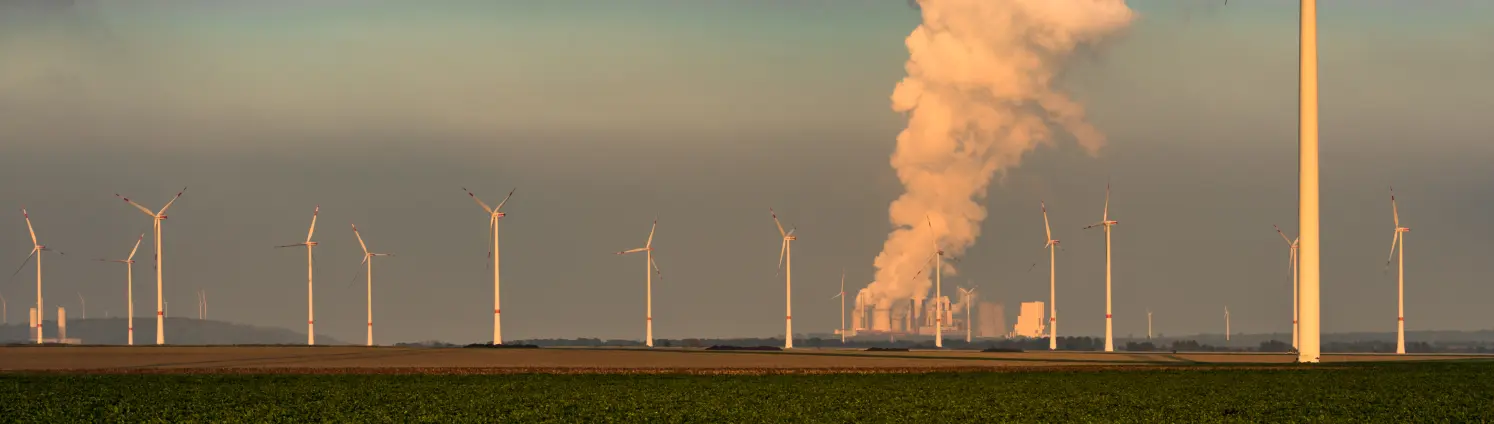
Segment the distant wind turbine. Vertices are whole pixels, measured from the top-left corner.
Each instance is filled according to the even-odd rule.
[[[1409,232],[1411,228],[1403,227],[1399,224],[1398,210],[1392,187],[1390,190],[1395,228],[1390,255],[1387,259],[1386,266],[1387,271],[1393,255],[1399,253],[1398,270],[1398,295],[1397,354],[1405,354],[1404,301],[1404,233]]]
[[[137,238],[137,242],[132,249],[127,259],[121,260],[113,260],[97,259],[100,261],[123,263],[127,265],[127,345],[133,345],[133,266],[133,257],[142,241],[144,235],[143,233]]]
[[[932,226],[931,218],[926,215],[926,222],[930,231],[931,237],[931,241],[934,251],[925,267],[930,263],[934,263],[935,284],[936,292],[934,301],[935,305],[935,314],[936,318],[935,327],[935,348],[942,348],[942,336],[943,318],[945,317],[942,293],[942,265],[945,259],[944,255],[945,251],[939,246],[937,234]],[[915,280],[920,276],[923,270],[921,270],[913,276]],[[949,258],[953,261],[957,261],[955,258]]]
[[[1112,296],[1111,283],[1111,226],[1118,224],[1118,221],[1108,219],[1108,202],[1110,195],[1110,185],[1107,181],[1104,209],[1102,219],[1099,223],[1093,224],[1083,228],[1087,229],[1099,227],[1103,228],[1105,237],[1106,271],[1105,277],[1106,299],[1105,328],[1105,337],[1104,352],[1114,352],[1112,325],[1112,319],[1111,300]]]
[[[962,292],[962,296],[965,304],[965,308],[967,312],[967,316],[965,321],[966,331],[966,336],[965,341],[967,344],[972,342],[972,329],[973,325],[971,312],[972,306],[971,301],[977,287],[972,287],[968,289],[961,287],[957,288]]]
[[[1149,308],[1146,312],[1147,314],[1147,337],[1149,341],[1152,340],[1152,312]]]
[[[86,319],[86,300],[81,292],[77,292],[78,297],[80,301],[80,315],[81,313],[80,319]]]
[[[645,252],[647,257],[646,270],[646,338],[645,342],[648,347],[653,347],[651,285],[653,274],[661,274],[656,264],[652,258],[652,239],[657,226],[657,219],[655,219],[646,243],[644,247],[632,249],[616,252],[617,255],[621,255],[639,252]]]
[[[314,273],[313,248],[319,244],[312,240],[319,211],[319,205],[314,207],[313,218],[311,222],[307,237],[305,241],[301,243],[278,246],[274,246],[278,248],[302,246],[307,246],[308,274],[308,345],[315,345],[314,314]]]
[[[350,224],[354,233],[357,238],[364,253],[361,265],[365,265],[367,278],[366,283],[366,305],[367,323],[366,346],[373,346],[372,298],[372,258],[379,256],[394,256],[390,253],[375,253],[369,252],[360,234],[355,225]]]
[[[1273,224],[1273,226],[1289,247],[1289,264],[1293,280],[1292,290],[1293,298],[1293,317],[1292,321],[1293,347],[1294,349],[1298,348],[1299,338],[1299,331],[1298,317],[1300,306],[1298,302],[1298,251],[1300,239],[1289,239],[1280,228]]]
[[[8,325],[8,304],[3,294],[0,294],[0,325]]]
[[[185,187],[180,191],[158,211],[154,212],[123,196],[116,193],[115,196],[140,210],[153,219],[155,254],[155,266],[157,285],[157,311],[156,344],[164,344],[164,322],[165,312],[162,288],[162,255],[163,251],[162,244],[162,221],[167,219],[166,211],[176,200],[180,198],[186,189]]]
[[[36,257],[37,283],[37,309],[38,313],[43,310],[42,281],[42,252],[55,252],[62,256],[63,252],[53,250],[39,243],[32,224],[29,219],[29,214],[23,206],[23,216],[26,222],[33,244],[33,248],[28,256],[12,275],[13,279],[25,266],[30,261],[32,257]],[[38,344],[42,343],[41,319],[37,319],[36,326],[36,341]]]
[[[1056,258],[1056,251],[1059,247],[1060,241],[1052,238],[1051,229],[1046,211],[1046,207],[1045,202],[1039,202],[1042,210],[1045,226],[1046,241],[1044,248],[1048,249],[1050,253],[1050,324],[1049,328],[1050,350],[1057,350],[1057,333],[1056,282],[1055,276],[1056,268],[1055,264]]]
[[[489,214],[489,228],[488,233],[492,250],[488,253],[493,265],[494,291],[494,314],[492,343],[496,345],[502,344],[501,327],[500,286],[499,224],[500,220],[507,215],[500,209],[505,205],[516,189],[511,190],[509,194],[498,204],[496,208],[491,208],[464,187],[463,190],[481,207]]]
[[[1231,332],[1230,327],[1230,315],[1227,306],[1224,309],[1224,313],[1226,321],[1226,342],[1230,341],[1230,336]]]
[[[796,228],[791,228],[789,231],[785,232],[776,216],[776,214],[770,207],[770,213],[781,236],[782,240],[780,255],[779,270],[785,274],[786,280],[786,322],[785,349],[793,348],[792,308],[791,297],[792,292],[791,279],[791,242],[797,239],[793,234]]]
[[[843,268],[840,290],[839,293],[831,298],[832,299],[840,298],[840,332],[842,345],[846,342],[846,337],[845,316],[845,303],[846,303],[844,287],[845,277],[845,272]]]

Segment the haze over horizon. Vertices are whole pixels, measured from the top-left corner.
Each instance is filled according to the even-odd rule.
[[[18,208],[28,207],[41,242],[68,254],[44,259],[46,304],[75,308],[77,291],[88,297],[90,314],[124,311],[124,267],[90,260],[122,258],[150,221],[112,195],[117,192],[156,209],[183,186],[190,186],[165,223],[166,300],[190,306],[199,287],[210,293],[212,319],[305,331],[305,253],[272,247],[302,241],[314,206],[321,205],[317,239],[317,331],[344,340],[362,340],[364,302],[358,248],[347,223],[357,223],[371,250],[396,253],[374,265],[375,342],[488,340],[491,330],[491,275],[485,268],[485,215],[459,189],[465,186],[490,203],[517,186],[502,224],[504,338],[643,337],[643,261],[611,253],[642,245],[652,218],[659,216],[654,312],[656,337],[766,337],[782,334],[783,280],[773,274],[780,239],[766,209],[798,228],[794,262],[796,331],[820,333],[838,327],[836,293],[843,267],[849,294],[866,285],[889,229],[888,206],[903,190],[887,160],[906,121],[888,106],[909,54],[903,42],[919,15],[901,1],[731,2],[443,2],[444,7],[387,2],[251,2],[77,1],[73,10],[38,8],[36,0],[0,1],[0,178],[0,266],[17,266],[32,247]],[[1234,332],[1290,332],[1288,252],[1270,224],[1296,233],[1296,10],[1293,1],[1230,2],[1131,1],[1138,20],[1103,52],[1084,53],[1061,80],[1109,143],[1094,157],[1068,139],[1033,151],[988,189],[982,233],[944,289],[973,280],[986,300],[1001,299],[1012,322],[1019,301],[1047,301],[1047,274],[1028,265],[1046,260],[1038,201],[1047,201],[1060,251],[1057,288],[1064,335],[1103,335],[1103,235],[1078,228],[1099,220],[1106,178],[1113,182],[1115,333],[1145,334],[1145,309],[1155,311],[1155,331],[1168,334],[1219,333],[1229,305]],[[1489,330],[1493,245],[1492,120],[1494,81],[1494,4],[1456,1],[1415,8],[1410,1],[1357,2],[1322,0],[1323,333],[1395,331],[1395,272],[1382,273],[1392,227],[1387,186],[1395,184],[1406,237],[1407,330]],[[155,297],[148,233],[136,265],[136,314],[148,317]],[[36,294],[30,266],[0,288],[21,323]]]

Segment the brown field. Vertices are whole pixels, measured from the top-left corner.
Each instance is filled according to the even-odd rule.
[[[149,346],[133,347],[72,346],[44,347],[0,346],[0,372],[123,373],[382,373],[462,374],[531,373],[695,373],[718,374],[761,373],[898,373],[948,371],[1000,371],[1201,368],[1222,367],[1279,368],[1289,366],[1296,356],[1281,354],[1040,352],[994,353],[956,351],[869,352],[845,349],[801,349],[790,352],[729,352],[692,349],[583,349],[579,348],[511,349],[355,347],[228,347]],[[1324,363],[1491,358],[1477,355],[1397,355],[1345,354],[1325,356]]]

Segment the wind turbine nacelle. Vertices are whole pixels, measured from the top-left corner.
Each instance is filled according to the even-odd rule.
[[[501,218],[506,216],[506,213],[504,212],[495,212],[494,214],[497,218]]]
[[[165,220],[169,217],[167,215],[163,214],[159,215],[157,217],[158,220]]]
[[[320,244],[317,242],[313,242],[309,241],[304,243],[307,246],[316,246]]]

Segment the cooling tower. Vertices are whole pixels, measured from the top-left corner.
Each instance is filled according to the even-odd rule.
[[[890,308],[879,307],[874,309],[872,321],[872,329],[875,331],[891,331],[892,325]]]
[[[975,325],[974,329],[979,337],[988,337],[993,338],[1003,336],[1007,326],[1004,313],[1004,305],[994,302],[981,302],[976,309]]]

